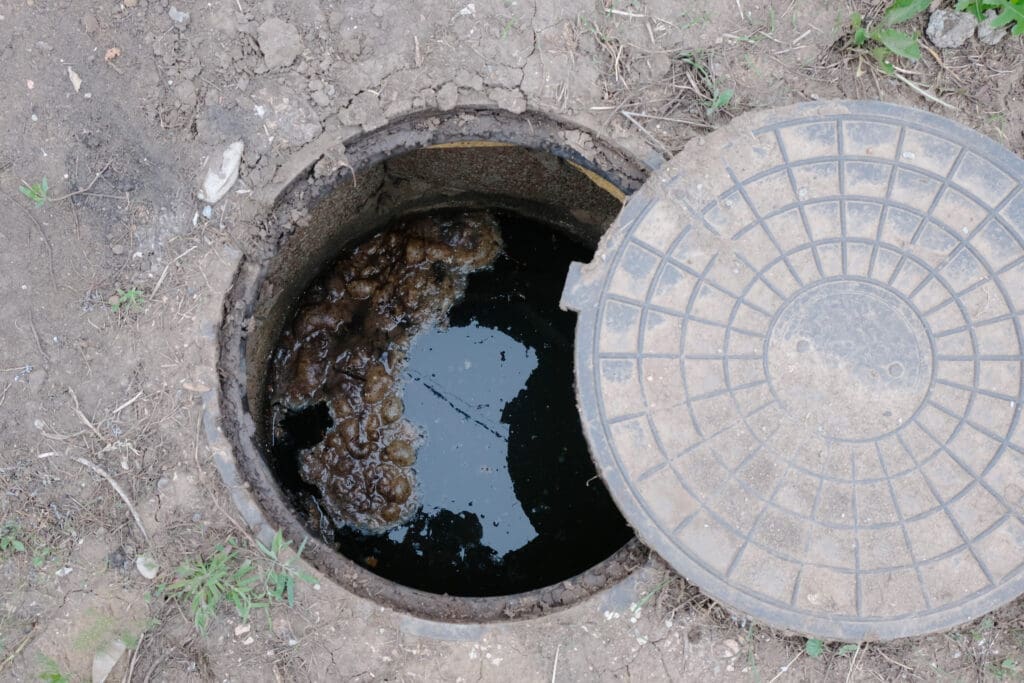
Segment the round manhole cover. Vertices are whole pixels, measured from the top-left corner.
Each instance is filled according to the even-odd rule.
[[[683,574],[713,596],[770,624],[822,637],[851,640],[906,636],[946,628],[980,615],[1024,592],[1024,430],[1020,423],[1024,257],[1024,162],[986,138],[942,118],[883,103],[809,104],[746,117],[684,150],[632,198],[590,265],[572,270],[562,303],[580,312],[576,356],[580,408],[592,452],[618,503],[643,539]]]

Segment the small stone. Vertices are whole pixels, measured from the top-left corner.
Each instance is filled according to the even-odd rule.
[[[143,577],[147,579],[153,579],[157,576],[159,569],[159,565],[151,558],[145,555],[139,555],[136,559],[136,568]]]
[[[69,65],[67,71],[69,79],[76,93],[79,92],[82,84],[82,80],[78,73],[73,70]]]
[[[978,40],[985,45],[997,45],[1007,34],[1007,26],[993,27],[993,22],[999,13],[995,9],[990,9],[985,12],[985,19],[979,23],[977,30]]]
[[[962,47],[973,34],[978,24],[977,20],[971,13],[944,9],[940,9],[931,14],[926,31],[928,37],[935,46],[942,49]]]
[[[290,66],[302,52],[304,47],[297,29],[292,25],[278,18],[271,18],[262,23],[257,30],[259,47],[263,53],[267,69]]]
[[[116,245],[112,245],[111,250],[114,255],[120,255],[124,254],[125,250],[125,246],[118,244],[114,244]]]
[[[126,8],[133,8],[137,6],[138,4],[138,0],[123,0],[123,3]]]
[[[740,650],[740,645],[735,639],[725,639],[720,646],[720,656],[724,658],[731,658],[737,655]]]
[[[82,18],[82,23],[84,30],[88,33],[96,33],[99,29],[99,25],[97,20],[93,14],[85,14]]]
[[[251,628],[250,624],[242,624],[234,628],[234,632],[235,636],[241,636],[250,632]]]
[[[190,13],[178,10],[177,8],[172,5],[168,11],[168,15],[175,23],[179,24],[183,27],[189,23],[190,19]]]

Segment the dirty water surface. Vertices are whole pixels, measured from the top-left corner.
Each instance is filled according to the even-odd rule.
[[[593,250],[543,225],[510,213],[444,213],[402,219],[346,254],[307,290],[272,360],[271,460],[279,477],[314,530],[348,557],[389,579],[430,592],[478,596],[508,594],[551,585],[588,569],[619,549],[632,535],[596,474],[581,431],[572,384],[572,344],[575,316],[557,307],[569,262],[589,260]]]

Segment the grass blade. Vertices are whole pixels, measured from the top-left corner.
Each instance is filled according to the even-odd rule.
[[[884,24],[890,27],[908,20],[916,16],[928,8],[931,4],[931,0],[897,0],[884,12]]]
[[[916,38],[904,32],[892,29],[881,29],[873,32],[873,37],[879,41],[883,45],[897,55],[915,61],[921,59],[921,52]]]

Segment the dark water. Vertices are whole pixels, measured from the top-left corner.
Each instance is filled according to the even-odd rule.
[[[378,536],[345,527],[318,530],[345,555],[389,579],[430,592],[469,596],[500,595],[547,586],[575,575],[606,558],[625,543],[632,535],[597,476],[582,435],[573,388],[572,350],[575,316],[557,308],[569,262],[590,260],[591,250],[551,231],[549,227],[511,215],[499,215],[506,248],[490,270],[471,274],[465,298],[452,309],[448,329],[428,329],[414,339],[403,376],[405,417],[425,431],[426,441],[419,447],[415,471],[421,508],[410,521]],[[286,439],[274,448],[283,482],[307,509],[315,505],[315,492],[304,486],[294,470],[297,450],[317,443],[331,424],[326,408],[314,407],[285,420]]]

